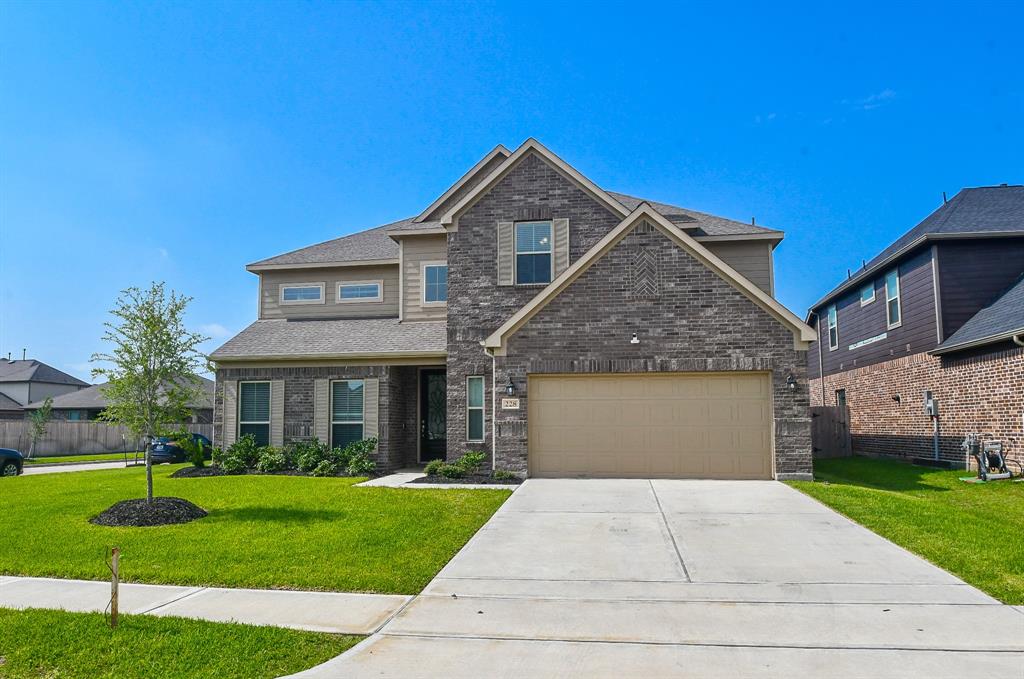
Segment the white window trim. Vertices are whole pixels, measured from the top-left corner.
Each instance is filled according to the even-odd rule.
[[[886,306],[886,311],[887,329],[892,329],[900,327],[903,319],[901,295],[901,287],[899,269],[893,269],[886,273],[885,278]],[[896,300],[899,313],[899,317],[898,321],[894,323],[890,322],[889,312],[889,308],[891,300]],[[895,295],[892,295],[889,286],[889,276],[895,273],[896,286]]]
[[[297,282],[295,283],[281,283],[279,286],[279,305],[300,305],[325,304],[325,282]],[[298,288],[301,287],[309,288],[314,287],[318,287],[320,292],[320,296],[318,300],[304,300],[286,301],[284,298],[284,292],[286,288]]]
[[[383,280],[370,280],[350,281],[346,280],[337,282],[336,297],[336,303],[344,304],[361,303],[379,303],[383,301]],[[377,285],[377,297],[366,297],[347,299],[342,298],[341,290],[343,287],[356,286],[364,286],[367,285]]]
[[[524,220],[513,222],[513,232],[512,236],[513,244],[512,262],[513,266],[513,282],[515,286],[532,287],[536,286],[543,287],[549,285],[554,279],[554,231],[553,220]],[[517,267],[518,257],[521,254],[525,255],[538,254],[545,254],[549,255],[550,265],[550,271],[548,282],[519,283]],[[520,224],[539,224],[544,223],[549,224],[549,230],[551,243],[548,251],[529,251],[519,252],[518,247],[517,229]]]
[[[837,307],[834,303],[826,309],[827,332],[829,344],[829,350],[832,351],[837,350],[839,346],[838,319],[838,311]],[[832,344],[832,331],[834,327],[836,339],[835,345]],[[833,326],[833,316],[835,321]]]
[[[242,425],[268,425],[268,435],[271,422],[270,419],[273,408],[273,398],[274,398],[272,382],[267,380],[247,380],[238,382],[237,392],[236,437],[236,441],[242,437],[241,431]],[[242,420],[242,384],[268,384],[268,419],[264,421]]]
[[[481,443],[486,441],[486,380],[485,376],[479,375],[472,375],[466,377],[466,442]],[[482,401],[480,406],[469,406],[469,388],[470,380],[479,379],[482,385]],[[481,410],[482,425],[480,438],[475,439],[470,437],[470,412],[474,410]]]
[[[447,268],[448,264],[447,261],[425,261],[421,262],[420,275],[420,285],[421,291],[420,300],[422,307],[443,307],[447,306],[447,301],[426,301],[426,291],[427,287],[426,280],[426,268],[442,266]]]
[[[361,428],[360,440],[365,438],[366,383],[366,378],[353,378],[351,379],[345,379],[331,380],[328,387],[329,391],[329,401],[328,405],[329,411],[329,444],[333,449],[334,445],[334,424],[343,424],[348,425],[359,424]],[[357,381],[363,383],[363,397],[362,416],[360,421],[335,421],[334,416],[333,399],[334,395],[333,386],[337,383],[342,383],[355,382]]]
[[[875,302],[876,296],[874,283],[873,281],[869,283],[862,286],[859,291],[860,297],[860,306],[863,307]],[[863,290],[868,287],[872,288],[871,289],[871,297],[866,300],[863,297]]]

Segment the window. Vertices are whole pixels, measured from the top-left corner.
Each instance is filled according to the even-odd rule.
[[[861,288],[860,297],[860,304],[862,307],[873,302],[875,299],[875,291],[874,284],[872,281]]]
[[[338,288],[337,303],[382,302],[382,281],[353,281],[351,282],[339,283]]]
[[[552,279],[552,228],[550,222],[524,222],[515,224],[515,278],[516,284],[526,284],[549,283]]]
[[[331,405],[331,446],[337,448],[343,448],[350,443],[363,439],[364,429],[364,380],[345,380],[332,382]]]
[[[67,412],[67,421],[79,421],[82,419],[81,415],[81,411],[77,410],[72,410]]]
[[[239,386],[239,438],[249,434],[253,435],[258,446],[269,446],[271,382],[242,382]]]
[[[827,315],[827,319],[829,343],[829,349],[834,350],[838,348],[839,342],[838,338],[837,315],[837,310],[835,305],[833,305],[828,308]]]
[[[481,376],[469,376],[467,380],[467,440],[477,442],[484,441],[484,388],[485,378]]]
[[[886,275],[885,282],[887,309],[887,326],[891,329],[899,326],[901,321],[900,287],[898,270],[893,270]]]
[[[285,305],[298,304],[318,304],[323,303],[324,293],[324,283],[316,283],[314,284],[282,284],[280,287],[280,303]]]
[[[847,403],[846,394],[846,389],[839,389],[835,391],[836,405],[838,407],[846,407]]]
[[[423,265],[422,277],[423,281],[423,302],[426,304],[445,304],[447,300],[447,265],[443,263],[427,263]]]

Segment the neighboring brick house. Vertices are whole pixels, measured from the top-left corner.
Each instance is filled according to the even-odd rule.
[[[80,390],[55,397],[51,402],[53,420],[72,421],[96,421],[107,406],[107,400],[103,392],[105,384],[89,386]],[[212,423],[214,382],[199,376],[201,393],[199,398],[188,405],[192,414],[189,422],[207,424]],[[24,407],[26,414],[43,406],[45,401],[41,400]]]
[[[7,358],[0,358],[0,419],[15,420],[23,420],[26,415],[26,407],[36,401],[42,401],[49,397],[54,398],[89,387],[88,383],[53,367],[34,359],[11,360]]]
[[[260,276],[260,318],[211,355],[217,366],[215,440],[224,446],[249,433],[272,445],[316,437],[335,445],[370,436],[378,438],[377,463],[384,470],[482,450],[493,467],[532,476],[808,478],[811,473],[806,352],[815,332],[773,298],[772,252],[783,236],[782,232],[602,190],[536,141],[528,140],[513,153],[499,145],[420,215],[251,264],[246,268]]]
[[[926,390],[938,401],[939,458],[957,466],[968,462],[960,443],[971,432],[1002,441],[1009,455],[1024,460],[1024,197],[1024,186],[1000,186],[964,189],[810,308],[807,321],[818,326],[819,339],[811,347],[812,405],[845,403],[850,409],[850,425],[855,453],[927,458],[933,457],[934,422],[923,406]]]

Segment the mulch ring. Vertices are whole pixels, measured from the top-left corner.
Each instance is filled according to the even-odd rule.
[[[194,466],[189,466],[179,469],[169,476],[172,478],[193,478],[202,477],[221,476],[225,475],[224,470],[219,467],[213,466],[196,467]]]
[[[464,484],[487,485],[516,485],[522,483],[522,479],[518,477],[514,477],[510,479],[497,479],[488,474],[474,474],[458,478],[448,478],[436,475],[429,475],[415,479],[409,483],[442,484]]]
[[[90,519],[91,523],[105,526],[130,527],[156,526],[186,523],[207,516],[207,512],[189,501],[180,498],[168,497],[155,497],[150,504],[144,499],[125,500],[117,503],[98,515]]]

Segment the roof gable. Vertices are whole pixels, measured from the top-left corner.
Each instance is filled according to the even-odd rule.
[[[0,358],[0,382],[41,382],[55,384],[64,384],[82,386],[88,386],[88,383],[53,367],[34,359],[8,361]]]
[[[484,347],[502,356],[506,345],[506,340],[563,291],[596,262],[613,248],[631,231],[644,221],[659,229],[674,242],[791,330],[798,348],[805,349],[808,343],[816,338],[814,330],[804,323],[793,313],[776,300],[768,295],[677,226],[669,221],[648,204],[644,202],[625,218],[609,233],[482,342]]]
[[[468,191],[495,170],[512,153],[503,145],[499,144],[489,153],[471,168],[454,184],[412,221],[418,223],[438,218],[452,203],[454,198],[460,198],[464,189]]]

